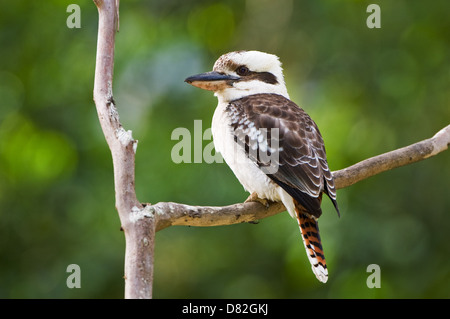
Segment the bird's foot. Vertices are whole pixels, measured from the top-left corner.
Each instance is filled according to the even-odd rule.
[[[268,200],[266,199],[262,199],[258,197],[257,193],[253,192],[245,201],[245,203],[250,202],[258,202],[265,206],[267,208],[269,208],[270,205]]]

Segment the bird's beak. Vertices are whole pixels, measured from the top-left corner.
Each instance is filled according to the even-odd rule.
[[[213,71],[192,76],[185,79],[185,82],[202,89],[213,91],[219,91],[232,86],[234,81],[239,80],[239,77],[231,75],[227,75]]]

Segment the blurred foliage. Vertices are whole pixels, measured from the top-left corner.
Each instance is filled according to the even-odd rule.
[[[258,0],[210,1],[178,0],[156,1],[132,0],[120,2],[120,30],[116,39],[114,96],[124,125],[139,142],[136,165],[138,198],[144,202],[172,201],[198,205],[226,205],[244,200],[247,195],[225,164],[174,164],[171,159],[171,131],[180,126],[192,131],[195,118],[203,121],[203,130],[208,129],[217,100],[211,94],[183,83],[186,76],[210,70],[217,57],[231,50],[254,49],[277,54],[282,60],[290,96],[316,120],[325,139],[331,168],[337,171],[366,158],[428,138],[450,123],[450,26],[448,1],[375,1],[381,8],[381,30],[366,27],[368,1],[328,1]],[[111,157],[100,128],[92,97],[98,17],[93,1],[77,1],[81,8],[81,29],[66,28],[68,1],[1,1],[0,20],[0,298],[122,298],[124,241],[115,207]],[[323,285],[313,277],[295,222],[285,213],[250,224],[206,228],[172,227],[156,234],[154,298],[450,298],[450,237],[449,155],[448,151],[425,161],[379,175],[337,192],[342,218],[338,218],[329,202],[324,200],[321,233],[330,272],[329,282]],[[81,266],[81,290],[66,287],[66,266],[75,263]],[[368,264],[381,266],[381,289],[369,289],[366,285]]]

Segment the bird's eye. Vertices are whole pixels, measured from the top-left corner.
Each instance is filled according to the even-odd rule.
[[[236,69],[236,73],[239,75],[242,76],[248,75],[250,71],[249,70],[246,66],[240,66]]]

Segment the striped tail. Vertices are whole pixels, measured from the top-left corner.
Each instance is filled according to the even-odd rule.
[[[299,205],[295,205],[296,216],[297,218],[306,252],[310,262],[312,266],[312,271],[316,276],[319,281],[326,283],[328,279],[328,272],[327,268],[324,254],[319,233],[318,223],[315,219],[311,217],[307,214],[305,209]]]

